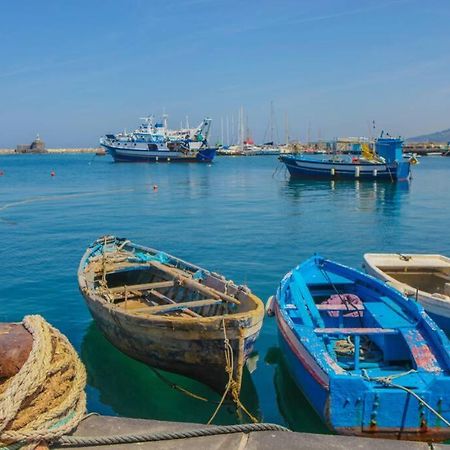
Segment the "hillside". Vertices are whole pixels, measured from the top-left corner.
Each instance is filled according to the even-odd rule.
[[[446,130],[441,131],[419,136],[413,137],[407,139],[408,142],[441,142],[445,143],[450,142],[450,129],[446,129]]]

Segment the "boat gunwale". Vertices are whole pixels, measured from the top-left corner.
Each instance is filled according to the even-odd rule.
[[[77,274],[79,287],[87,302],[91,302],[95,301],[111,312],[147,322],[151,321],[165,323],[169,322],[188,323],[203,325],[209,324],[216,321],[220,321],[224,320],[228,322],[244,320],[248,318],[254,319],[255,323],[252,323],[251,327],[263,321],[264,317],[264,306],[261,299],[254,294],[249,289],[248,292],[242,291],[253,306],[249,311],[231,313],[206,317],[168,316],[156,314],[134,313],[132,310],[128,311],[112,303],[107,301],[105,297],[95,292],[92,287],[92,282],[88,281],[87,276],[88,273],[94,273],[94,270],[88,270],[89,266],[89,259],[96,245],[101,238],[99,238],[89,246],[81,258]],[[199,270],[220,281],[226,283],[230,281],[225,278],[223,280],[208,270],[196,265],[164,252],[167,256],[176,260],[192,268]],[[126,245],[131,245],[136,248],[148,252],[158,253],[158,250],[130,242]],[[233,283],[232,286],[238,290],[240,286]],[[109,239],[114,236],[108,236]]]

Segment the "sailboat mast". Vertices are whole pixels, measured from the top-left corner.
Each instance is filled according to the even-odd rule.
[[[287,146],[289,143],[289,131],[288,118],[288,114],[289,113],[285,112],[285,142]]]
[[[230,132],[229,121],[229,117],[227,114],[226,119],[226,140],[228,147],[230,144]]]
[[[242,106],[241,105],[240,112],[240,147],[242,153],[244,149],[244,111]]]
[[[270,104],[270,140],[273,144],[274,140],[274,114],[273,99]]]
[[[224,143],[224,128],[223,117],[221,117],[221,144],[223,147]]]

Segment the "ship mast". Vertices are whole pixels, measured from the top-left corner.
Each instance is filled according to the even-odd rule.
[[[239,112],[239,131],[240,137],[239,135],[240,143],[240,147],[242,153],[244,149],[244,111],[242,105]]]
[[[285,112],[285,141],[287,146],[289,143],[289,131],[288,118],[288,114],[289,113]]]

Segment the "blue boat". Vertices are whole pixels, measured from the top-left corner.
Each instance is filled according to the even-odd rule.
[[[290,371],[297,384],[321,418],[332,431],[341,434],[432,441],[440,441],[450,438],[450,343],[445,335],[428,316],[421,306],[373,277],[321,257],[314,256],[288,273],[282,280],[272,303],[278,326],[280,345]]]
[[[380,138],[375,141],[375,152],[371,151],[367,145],[360,155],[356,156],[351,154],[330,154],[312,155],[303,153],[299,154],[281,155],[279,159],[286,165],[291,177],[333,178],[372,179],[378,179],[392,181],[399,181],[408,180],[410,176],[410,161],[403,161],[402,150],[402,140],[395,138]]]
[[[211,119],[207,118],[195,129],[190,129],[175,131],[168,129],[165,115],[163,122],[155,123],[152,116],[142,118],[143,122],[135,131],[128,133],[107,134],[100,139],[100,144],[113,158],[115,162],[200,162],[209,163],[213,161],[217,148],[209,147],[207,141],[211,123]]]

